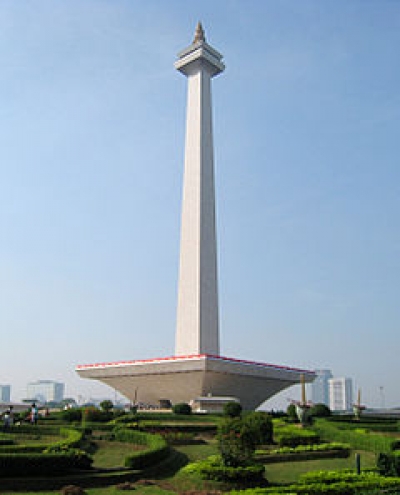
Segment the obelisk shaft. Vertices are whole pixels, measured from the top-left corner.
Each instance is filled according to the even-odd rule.
[[[184,178],[182,213],[177,322],[175,355],[206,354],[219,355],[219,332],[216,234],[214,172],[211,94],[211,78],[223,70],[222,56],[208,45],[203,38],[195,40],[191,46],[180,54],[176,67],[188,77],[188,87]]]

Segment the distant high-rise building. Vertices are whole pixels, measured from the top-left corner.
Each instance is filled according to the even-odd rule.
[[[352,395],[352,380],[349,378],[342,377],[340,378],[335,378],[329,379],[329,397],[330,407],[332,411],[344,411],[351,410],[353,401]]]
[[[39,401],[44,403],[52,401],[59,402],[63,400],[64,396],[64,384],[53,381],[47,380],[39,380],[39,381],[28,383],[27,388],[27,398],[33,400]]]
[[[333,378],[332,372],[329,370],[323,369],[321,370],[315,370],[316,376],[315,380],[311,383],[311,399],[314,404],[324,404],[329,406],[330,402],[329,395],[329,380]]]
[[[11,386],[9,385],[0,385],[0,403],[10,402],[11,388]]]

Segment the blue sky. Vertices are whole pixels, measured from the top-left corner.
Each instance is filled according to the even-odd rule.
[[[399,159],[400,83],[400,3],[395,1],[227,0],[218,2],[107,0],[24,1],[3,0],[0,5],[0,383],[12,385],[12,399],[24,398],[26,382],[49,378],[66,382],[66,395],[83,397],[113,395],[109,388],[78,377],[73,368],[78,364],[173,355],[174,344],[186,94],[186,79],[172,67],[177,53],[191,42],[197,21],[202,20],[209,43],[224,54],[227,70],[213,82],[222,355],[300,367],[331,369],[335,376],[351,376],[368,406],[382,405],[381,386],[387,406],[400,406],[397,378],[399,373],[400,185]],[[283,393],[282,403],[294,393]]]

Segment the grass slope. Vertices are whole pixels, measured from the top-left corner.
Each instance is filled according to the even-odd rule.
[[[266,477],[270,483],[277,484],[288,484],[297,482],[300,476],[310,471],[326,471],[346,469],[355,469],[355,452],[353,452],[349,458],[326,459],[279,463],[266,465]],[[373,468],[376,466],[375,454],[368,452],[359,452],[361,456],[361,463],[362,469]]]
[[[93,468],[109,468],[124,467],[124,463],[125,457],[138,450],[144,450],[145,446],[134,445],[124,442],[97,440],[94,442],[93,463]]]

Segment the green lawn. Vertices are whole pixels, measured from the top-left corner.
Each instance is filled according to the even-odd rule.
[[[178,451],[186,455],[190,463],[207,457],[218,453],[217,448],[216,442],[211,442],[207,443],[195,445],[181,445],[173,447]]]
[[[100,440],[96,440],[94,443],[96,449],[93,454],[93,468],[108,468],[123,467],[125,457],[135,451],[140,450],[144,450],[146,447],[123,442]]]
[[[135,485],[134,491],[136,495],[175,495],[185,491],[206,490],[228,490],[230,486],[220,483],[202,480],[198,477],[181,473],[180,468],[188,462],[196,461],[217,453],[217,443],[208,432],[201,435],[205,443],[173,446],[170,457],[160,464],[143,472],[140,477],[147,479],[154,480],[155,484],[150,486]],[[350,469],[355,469],[355,463],[354,452],[349,458],[328,459],[266,464],[266,477],[271,484],[289,484],[297,481],[300,475],[310,471]],[[146,447],[108,440],[107,433],[95,430],[92,437],[87,439],[87,447],[94,459],[93,468],[114,468],[123,467],[125,457],[134,451],[145,449]],[[33,434],[28,436],[19,434],[18,441],[43,443],[52,442],[62,437],[53,437]],[[106,488],[94,488],[85,490],[88,495],[121,495],[121,490],[113,486]],[[361,452],[361,468],[374,468],[376,464],[375,454],[368,452]],[[61,490],[41,492],[17,492],[21,495],[58,495]],[[2,491],[0,478],[0,493],[9,495],[16,492]],[[180,421],[182,425],[191,419],[187,418]],[[196,422],[207,421],[203,418],[198,418]],[[176,421],[172,424],[176,426],[180,423]]]
[[[297,481],[300,475],[310,471],[329,470],[351,469],[355,469],[355,453],[352,453],[349,458],[326,459],[295,462],[274,463],[266,465],[266,477],[270,483],[283,484],[292,483]],[[364,469],[376,467],[376,461],[375,454],[368,452],[360,452],[361,458],[361,468]]]

